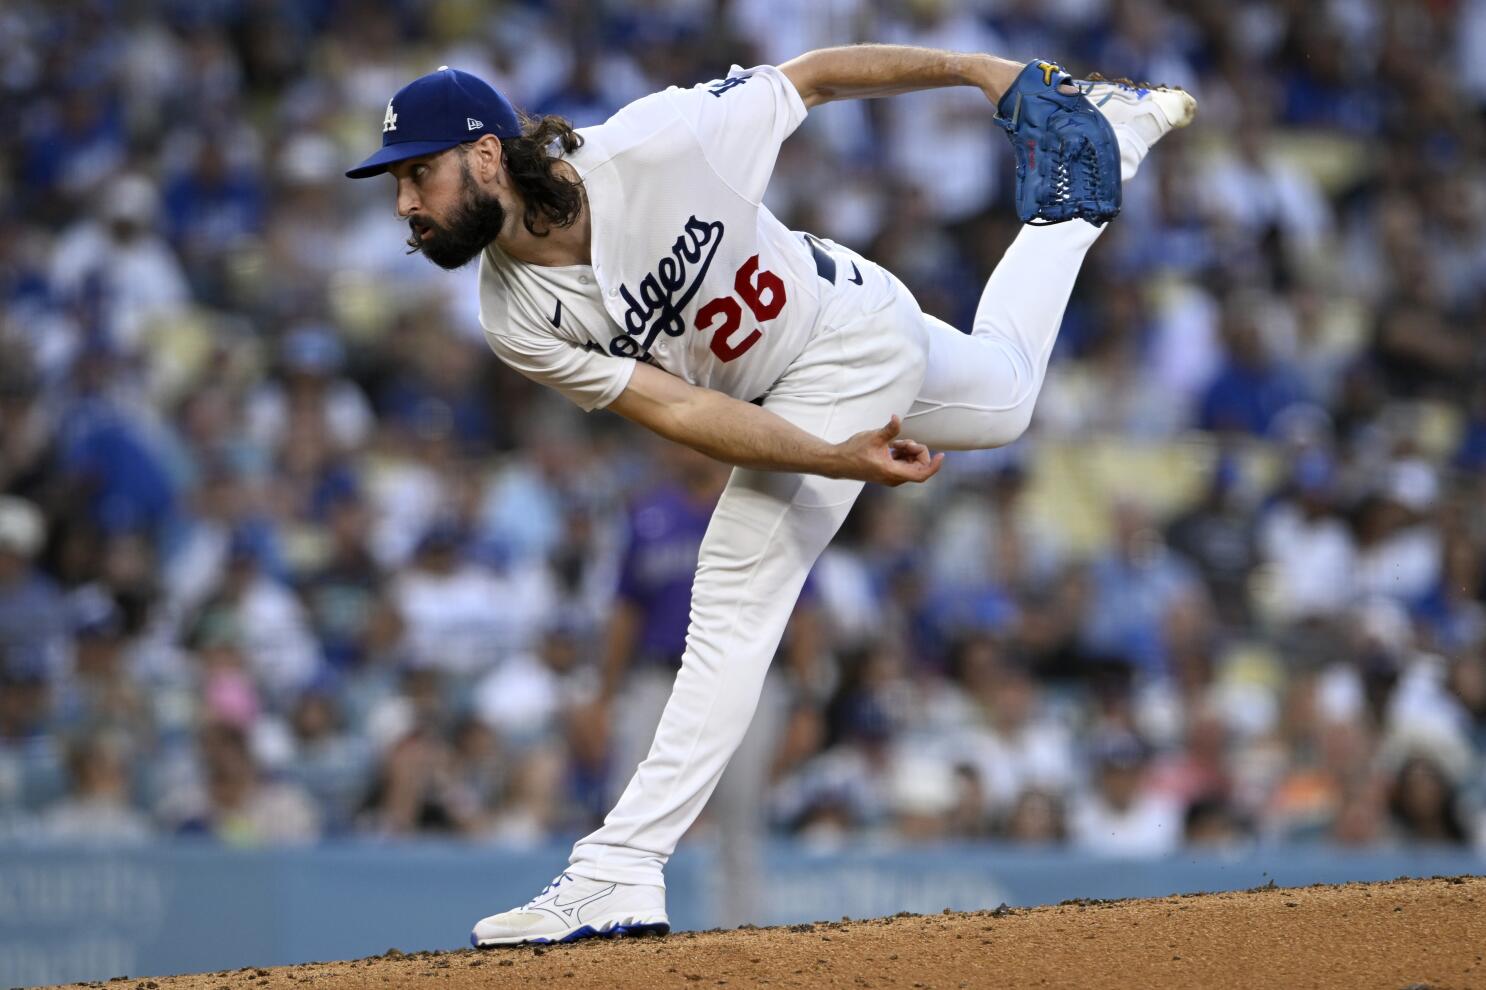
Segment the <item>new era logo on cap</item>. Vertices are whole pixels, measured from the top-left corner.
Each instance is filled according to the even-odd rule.
[[[483,121],[467,117],[466,119],[467,129],[471,131],[479,129],[484,126]]]

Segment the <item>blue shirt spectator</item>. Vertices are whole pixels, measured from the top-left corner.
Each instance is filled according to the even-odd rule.
[[[143,423],[119,405],[101,397],[91,397],[76,403],[66,416],[60,436],[60,465],[71,486],[84,498],[92,521],[107,533],[141,530],[157,531],[171,519],[176,509],[176,485],[158,448]]]
[[[1266,435],[1277,417],[1285,410],[1306,399],[1299,379],[1269,356],[1253,314],[1237,307],[1245,304],[1230,301],[1225,312],[1224,340],[1228,350],[1227,359],[1201,397],[1198,424],[1203,430]]]
[[[1083,639],[1090,654],[1122,658],[1144,675],[1158,677],[1168,673],[1165,628],[1171,610],[1199,590],[1200,585],[1192,568],[1166,545],[1144,511],[1130,504],[1116,508],[1114,547],[1091,563],[1090,572],[1093,590],[1083,621]]]
[[[243,237],[260,230],[263,220],[262,188],[253,173],[230,167],[222,148],[209,138],[204,140],[193,169],[176,175],[165,184],[162,197],[166,233],[187,258],[202,251],[219,252],[236,246]]]

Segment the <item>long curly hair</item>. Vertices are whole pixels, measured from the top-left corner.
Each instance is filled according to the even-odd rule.
[[[582,209],[581,185],[560,175],[554,167],[559,158],[554,152],[554,146],[569,154],[583,145],[583,139],[568,120],[556,115],[533,117],[521,111],[522,137],[501,139],[506,169],[525,206],[523,220],[526,229],[535,236],[546,236],[553,227],[567,227],[576,221]]]

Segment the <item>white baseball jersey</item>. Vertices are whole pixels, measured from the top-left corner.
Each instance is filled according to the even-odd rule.
[[[686,89],[674,87],[634,102],[602,125],[580,130],[584,145],[567,157],[585,183],[592,230],[591,266],[543,267],[513,260],[492,243],[481,256],[480,318],[491,347],[504,362],[533,380],[557,389],[587,411],[606,406],[626,388],[636,360],[646,360],[689,382],[749,401],[765,394],[813,335],[821,308],[822,268],[835,266],[820,246],[789,230],[761,204],[781,144],[803,120],[807,109],[792,83],[774,66],[743,70],[735,65],[727,78]]]

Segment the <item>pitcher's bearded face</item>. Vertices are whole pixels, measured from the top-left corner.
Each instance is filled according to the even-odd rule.
[[[476,183],[462,154],[455,152],[459,158],[460,180],[457,201],[447,209],[442,219],[436,218],[431,210],[420,210],[409,217],[410,234],[407,243],[411,251],[423,253],[431,262],[447,270],[454,270],[468,263],[499,235],[506,221],[506,212],[497,198],[481,189]]]

